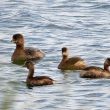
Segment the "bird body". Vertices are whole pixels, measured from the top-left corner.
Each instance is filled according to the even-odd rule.
[[[87,67],[81,71],[80,76],[80,77],[85,78],[110,78],[110,73],[108,68],[110,65],[110,58],[107,58],[104,63],[104,69],[96,66],[91,66]]]
[[[23,35],[19,34],[15,34],[14,36],[13,34],[12,42],[16,44],[16,47],[13,54],[12,53],[11,61],[16,64],[24,64],[24,63],[27,59],[30,60],[35,60],[35,61],[39,60],[44,57],[44,52],[43,52],[40,50],[36,48],[30,47],[24,47],[24,39]]]
[[[48,85],[52,85],[54,82],[55,81],[51,78],[47,76],[35,76],[34,78],[34,65],[32,61],[26,61],[24,65],[26,67],[28,67],[26,68],[30,70],[29,71],[26,81],[28,87],[39,86]]]
[[[73,57],[69,58],[68,55],[69,57],[68,53],[68,49],[65,47],[63,47],[62,50],[62,59],[59,65],[58,64],[58,69],[65,70],[80,70],[85,68],[86,67],[86,63],[85,62],[82,58],[78,57]]]

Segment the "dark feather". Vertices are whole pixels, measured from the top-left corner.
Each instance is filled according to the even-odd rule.
[[[72,64],[72,65],[78,62],[79,61],[84,61],[82,58],[78,57],[72,57],[70,58],[65,62],[71,64]]]

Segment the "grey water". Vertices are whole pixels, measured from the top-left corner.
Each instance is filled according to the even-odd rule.
[[[108,0],[1,0],[0,3],[0,110],[63,110],[110,110],[110,79],[96,79],[92,80],[88,79],[84,79],[79,77],[80,71],[67,71],[63,72],[57,69],[58,64],[60,63],[61,58],[61,48],[65,46],[69,48],[70,56],[78,56],[82,57],[86,61],[88,65],[93,65],[98,66],[103,68],[103,64],[105,59],[110,56],[110,1]],[[35,75],[46,75],[57,81],[54,85],[39,87],[35,87],[32,89],[27,89],[25,82],[28,72],[26,68],[11,63],[11,56],[16,46],[10,42],[13,34],[17,34],[15,33],[20,33],[24,35],[25,39],[25,46],[29,46],[38,48],[44,51],[46,55],[39,63],[35,65]]]

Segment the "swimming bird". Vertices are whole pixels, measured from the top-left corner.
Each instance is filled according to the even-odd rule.
[[[85,68],[86,67],[86,63],[85,63],[84,59],[83,59],[79,57],[73,57],[69,58],[69,56],[68,49],[65,47],[63,47],[62,50],[62,59],[59,65],[58,64],[58,69],[65,70],[80,70]]]
[[[30,71],[29,72],[27,76],[26,82],[28,87],[39,86],[48,85],[52,85],[54,82],[54,80],[47,76],[35,76],[34,78],[34,63],[31,61],[27,61],[24,63],[24,67],[28,67],[26,68]]]
[[[81,71],[80,76],[80,77],[85,78],[110,78],[110,73],[109,69],[110,63],[110,58],[107,58],[104,63],[104,68],[102,68],[95,66],[91,66],[87,67]]]
[[[24,44],[24,36],[23,35],[18,33],[19,34],[14,34],[11,41],[16,44],[16,47],[13,54],[12,53],[11,61],[16,64],[24,64],[24,62],[28,59],[32,60],[37,61],[44,57],[45,56],[43,51],[42,51],[39,49],[31,47],[26,47],[25,49]]]

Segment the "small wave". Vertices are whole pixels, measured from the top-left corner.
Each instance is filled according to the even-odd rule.
[[[46,27],[52,29],[59,29],[64,30],[68,30],[72,29],[72,27],[66,26],[62,26],[54,24],[49,24],[44,27]]]
[[[98,4],[93,6],[92,5],[91,9],[105,9],[103,10],[107,9],[110,9],[110,5],[108,4],[99,4],[101,5]]]
[[[69,4],[71,5],[62,5],[52,6],[51,8],[55,9],[66,8],[73,8],[80,7],[80,6],[73,4],[74,5]]]

